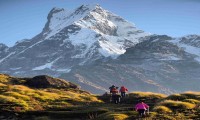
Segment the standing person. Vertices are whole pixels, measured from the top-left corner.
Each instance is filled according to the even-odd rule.
[[[139,116],[143,117],[145,115],[145,111],[150,108],[149,107],[149,106],[143,102],[141,101],[140,103],[136,104],[135,108],[136,110],[137,112],[138,110]]]
[[[119,88],[114,85],[113,84],[110,88],[109,86],[111,96],[113,94],[117,94],[118,92],[117,88],[118,89]]]
[[[115,102],[113,103],[118,104],[120,101],[120,97],[122,96],[118,95],[118,90],[117,89],[119,88],[113,85],[110,87],[109,86],[111,97],[110,101]]]
[[[109,87],[110,91],[110,94],[112,94],[112,90],[113,92],[116,87],[115,85],[111,85],[113,86]]]
[[[122,86],[121,86],[120,90],[122,98],[124,98],[126,96],[126,92],[128,92],[128,89],[126,87]]]
[[[112,101],[116,104],[120,103],[120,97],[121,97],[118,93],[118,89],[117,91],[118,87],[114,88],[113,88],[111,92],[112,92]]]

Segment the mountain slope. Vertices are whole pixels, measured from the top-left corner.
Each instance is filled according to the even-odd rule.
[[[187,36],[183,36],[185,37],[178,38],[172,41],[173,43],[177,45],[183,49],[187,52],[194,55],[195,60],[199,62],[200,62],[200,36],[196,35],[189,35]]]
[[[46,23],[41,33],[31,39],[27,39],[17,42],[14,46],[9,48],[4,45],[0,45],[0,72],[18,76],[32,76],[44,74],[67,79],[73,82],[80,84],[82,88],[90,91],[94,93],[101,93],[107,91],[109,86],[113,84],[118,86],[125,85],[131,90],[149,91],[165,93],[169,94],[173,92],[181,92],[187,90],[199,90],[199,83],[200,77],[198,73],[200,69],[199,60],[200,56],[200,47],[199,43],[200,39],[199,35],[190,35],[178,38],[174,38],[164,35],[152,35],[141,30],[137,29],[135,25],[112,13],[102,8],[98,5],[83,5],[73,10],[69,11],[64,9],[57,8],[53,8],[48,15]]]
[[[92,5],[83,5],[78,8],[72,11],[67,11],[63,9],[53,8],[50,12],[48,16],[48,20],[42,32],[30,40],[26,40],[16,43],[16,45],[8,49],[7,56],[1,59],[1,66],[0,70],[6,73],[11,73],[17,75],[24,75],[52,74],[57,77],[61,73],[65,73],[70,71],[74,67],[78,65],[90,64],[96,60],[101,59],[108,57],[115,58],[126,51],[125,49],[129,47],[133,46],[139,42],[142,37],[149,35],[149,34],[137,29],[134,25],[126,21],[120,17],[108,11],[103,9],[98,5],[90,6]]]
[[[101,93],[102,90],[106,90],[113,84],[119,86],[124,85],[128,87],[132,91],[148,91],[159,92],[169,94],[176,92],[178,92],[190,90],[199,91],[199,86],[198,82],[200,77],[198,73],[200,70],[200,64],[196,59],[195,55],[186,51],[180,46],[174,43],[174,39],[168,36],[162,35],[164,36],[152,35],[154,36],[146,37],[145,41],[140,43],[133,47],[127,49],[125,54],[121,55],[115,60],[109,60],[105,62],[96,63],[95,65],[91,66],[83,66],[73,70],[67,74],[63,74],[61,77],[69,79],[75,81],[83,86],[86,84],[93,87],[83,87],[86,89],[95,93]]]

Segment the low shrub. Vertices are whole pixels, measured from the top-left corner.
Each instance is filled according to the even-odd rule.
[[[10,77],[6,75],[2,74],[0,74],[0,82],[3,83],[8,83],[10,79]]]
[[[129,97],[133,96],[131,97],[142,98],[144,97],[149,98],[158,98],[159,99],[167,97],[166,96],[166,95],[158,93],[146,92],[131,92],[133,93],[129,93]]]
[[[126,120],[129,116],[125,114],[121,113],[116,113],[108,112],[104,114],[97,116],[99,117],[95,119],[99,120]]]
[[[165,106],[157,106],[153,108],[153,112],[154,111],[158,113],[171,113],[173,111],[171,109]]]
[[[0,103],[12,103],[16,101],[17,100],[13,97],[6,96],[4,95],[0,95]]]
[[[186,102],[194,104],[199,104],[200,102],[199,100],[191,99],[186,99],[182,101],[185,102]]]
[[[151,118],[153,120],[178,120],[176,118],[173,117],[175,116],[171,116],[167,114],[158,114]],[[182,119],[178,119],[179,120],[180,120]]]
[[[30,100],[30,97],[25,95],[22,95],[16,92],[5,92],[4,95],[13,97],[19,99],[25,100],[26,101]]]
[[[161,101],[160,105],[165,106],[173,110],[182,109],[193,109],[195,106],[195,104],[192,104],[187,102],[177,101],[170,100],[166,100],[162,102]]]
[[[7,90],[7,85],[6,85],[2,83],[0,83],[0,91],[3,92]]]
[[[9,106],[13,106],[14,111],[16,107],[20,107],[21,112],[22,111],[25,111],[29,109],[29,105],[23,100],[14,98],[15,97],[3,96],[5,95],[0,95],[0,103],[3,104],[9,104]]]
[[[141,100],[143,100],[150,103],[155,103],[161,100],[162,98],[163,100],[166,96],[167,95],[157,93],[147,92],[131,92],[133,93],[129,93],[127,98],[125,98],[125,101],[128,103],[136,103]]]
[[[0,82],[0,87],[6,87],[8,85],[1,83]]]
[[[188,98],[189,97],[179,94],[171,94],[173,95],[169,95],[166,99],[171,100],[176,100],[174,101],[178,100],[181,101]]]
[[[180,94],[183,95],[187,97],[189,99],[195,99],[200,100],[200,92],[194,92],[191,91],[187,92]]]

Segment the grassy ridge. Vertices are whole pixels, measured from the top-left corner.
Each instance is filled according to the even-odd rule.
[[[135,104],[137,104],[139,100],[144,100],[150,107],[150,114],[144,119],[150,120],[154,119],[167,120],[175,120],[200,119],[200,92],[187,92],[179,94],[174,94],[167,96],[163,94],[147,92],[134,92],[130,93],[123,99],[121,104],[116,104],[110,103],[110,95],[95,96],[85,91],[78,89],[73,86],[73,89],[66,85],[66,88],[51,87],[47,88],[39,88],[29,87],[25,84],[27,80],[22,78],[17,78],[2,74],[0,74],[0,117],[8,117],[13,116],[13,118],[18,118],[26,120],[77,120],[82,119],[105,120],[131,120],[138,119],[138,113],[133,109]],[[53,83],[55,87],[56,84]]]
[[[84,103],[93,103],[91,102],[97,103],[102,101],[99,100],[94,96],[87,92],[77,89],[67,88],[66,90],[65,88],[61,89],[52,88],[40,89],[29,88],[29,87],[22,85],[17,85],[13,84],[13,78],[6,75],[0,74],[0,110],[3,111],[13,111],[18,112],[35,111],[48,110],[54,108],[52,109],[57,109],[61,108],[74,106],[76,105],[80,105]],[[18,83],[23,80],[20,79]],[[16,82],[16,77],[15,80]]]

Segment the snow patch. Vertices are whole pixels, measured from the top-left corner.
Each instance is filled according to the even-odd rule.
[[[74,46],[78,45],[85,44],[90,47],[93,43],[97,41],[96,34],[95,32],[91,30],[86,28],[82,28],[81,30],[69,36],[69,39]],[[64,42],[68,41],[68,39],[65,41]]]
[[[18,70],[22,68],[23,67],[20,67],[16,68],[10,68],[10,70]]]
[[[50,21],[50,27],[49,25],[50,30],[50,34],[49,32],[48,35],[44,38],[47,39],[54,35],[60,31],[64,28],[75,23],[76,21],[80,20],[86,16],[88,13],[96,7],[93,5],[84,5],[82,9],[83,9],[82,11],[86,10],[85,11],[84,13],[80,12],[77,12],[79,8],[78,8],[73,11],[68,11],[64,10],[59,12],[55,14],[53,14],[53,16]]]
[[[0,60],[0,64],[1,63],[12,55],[16,53],[14,52],[11,53],[5,57]]]
[[[181,60],[181,58],[175,54],[166,54],[158,53],[154,53],[154,55],[158,58],[156,59],[164,60],[162,61],[167,60],[171,60],[176,61]]]
[[[118,44],[110,42],[111,41],[99,41],[99,46],[100,44],[101,48],[99,48],[99,52],[104,56],[107,57],[112,56],[110,57],[115,58],[122,54],[123,54],[127,51],[125,50],[119,47],[122,47],[118,45]]]
[[[53,61],[49,63],[47,63],[44,65],[39,66],[32,69],[32,70],[36,71],[37,70],[42,70],[48,68],[48,69],[52,69],[53,64],[59,59],[61,58],[58,58]]]
[[[89,29],[83,28],[81,30],[76,33],[73,34],[69,36],[69,39],[71,41],[72,45],[77,46],[83,45],[87,47],[81,52],[81,53],[74,56],[71,57],[73,58],[84,58],[86,55],[91,49],[90,49],[94,43],[98,41],[98,37],[96,37],[96,33],[93,31]],[[68,40],[67,38],[64,42],[67,42]]]
[[[72,69],[56,69],[57,72],[69,73],[71,70]]]
[[[200,62],[200,48],[192,46],[187,44],[181,43],[181,39],[179,38],[169,41],[172,42],[172,43],[177,45],[181,48],[182,48],[187,52],[196,56],[195,57],[194,59],[199,62]]]
[[[16,54],[18,55],[33,47],[36,45],[40,44],[40,43],[44,41],[40,41],[32,45],[18,53]]]

